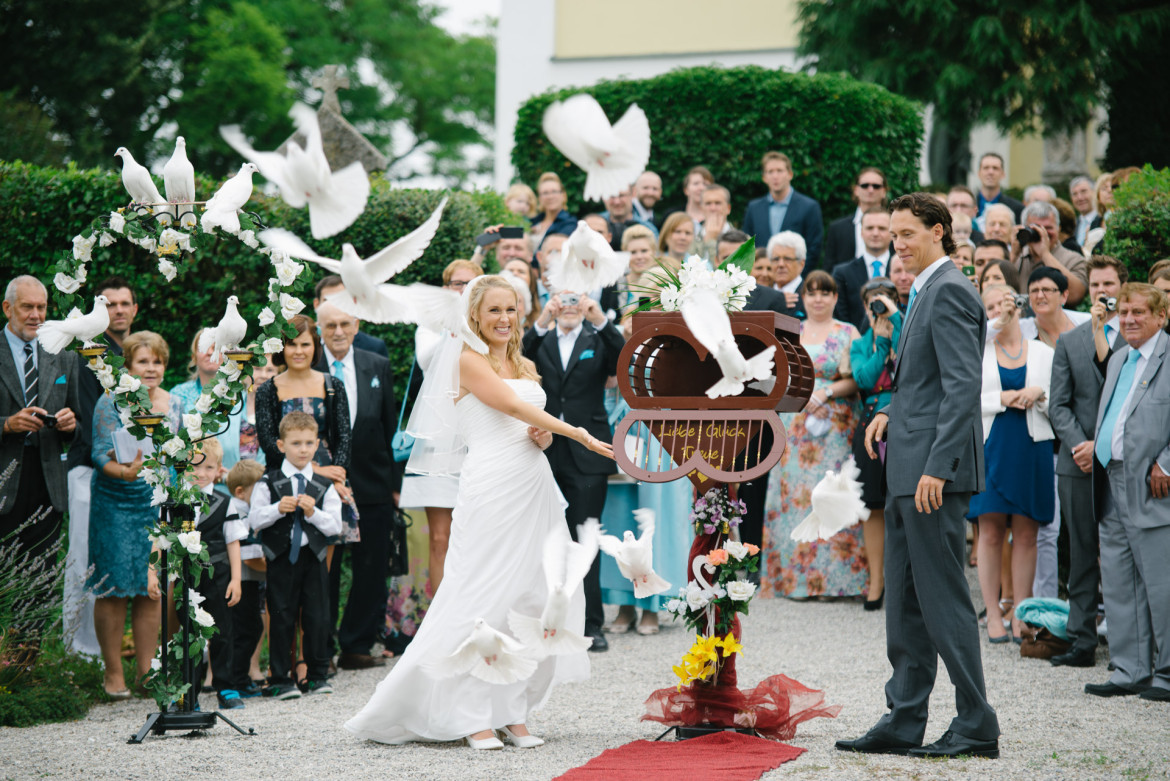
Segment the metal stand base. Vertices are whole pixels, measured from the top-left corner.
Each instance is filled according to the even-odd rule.
[[[724,727],[709,725],[681,726],[671,726],[654,740],[660,741],[673,732],[676,740],[684,740],[703,736],[709,734],[721,732],[735,732],[752,736],[758,736],[755,730],[751,728],[740,728]]]
[[[201,732],[213,727],[217,719],[222,721],[242,735],[251,736],[256,734],[252,727],[246,731],[218,711],[205,712],[199,711],[171,711],[164,713],[151,713],[143,726],[136,735],[130,737],[127,743],[132,744],[141,744],[148,733],[160,736],[169,731],[187,731],[192,733]]]

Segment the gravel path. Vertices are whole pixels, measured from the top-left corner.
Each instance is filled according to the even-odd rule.
[[[672,684],[671,668],[690,644],[682,626],[666,625],[658,636],[611,635],[611,652],[592,656],[593,674],[589,682],[557,689],[546,709],[531,720],[530,728],[549,742],[532,751],[474,752],[457,743],[390,747],[354,740],[340,725],[362,706],[385,671],[340,672],[333,682],[337,693],[284,702],[250,700],[246,708],[228,713],[234,721],[257,732],[256,737],[241,737],[222,724],[202,737],[148,737],[144,745],[127,745],[125,740],[141,726],[152,704],[142,700],[98,706],[81,722],[0,731],[0,778],[172,779],[185,777],[227,779],[480,779],[548,779],[582,764],[605,749],[661,733],[661,725],[639,721],[642,701],[652,690]],[[815,719],[802,725],[792,743],[808,753],[766,775],[765,779],[942,778],[1082,779],[1170,777],[1170,705],[1127,698],[1100,700],[1081,693],[1084,683],[1106,680],[1104,651],[1093,669],[1052,668],[1046,661],[1021,659],[1015,646],[982,646],[989,695],[1001,722],[1001,759],[943,761],[844,754],[833,749],[834,740],[864,733],[884,711],[883,685],[890,669],[884,655],[884,613],[865,613],[859,604],[757,600],[745,625],[745,653],[739,663],[741,684],[749,685],[779,671],[826,693],[828,702],[843,705],[838,719]],[[940,736],[954,714],[953,692],[940,661],[940,679],[933,698],[927,742]],[[215,705],[209,696],[203,699],[204,708]]]

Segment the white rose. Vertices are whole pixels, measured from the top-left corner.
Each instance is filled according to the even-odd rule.
[[[241,241],[251,248],[257,248],[259,244],[256,238],[253,230],[243,230],[238,235],[239,240]]]
[[[674,613],[678,613],[684,603],[679,599],[673,598],[668,600],[665,606],[667,612]]]
[[[130,374],[126,373],[121,375],[114,392],[118,394],[129,392],[135,392],[141,387],[141,380]]]
[[[268,297],[270,302],[277,302],[279,299],[280,291],[282,286],[279,279],[274,277],[269,279],[268,284]]]
[[[215,621],[210,613],[201,607],[195,606],[193,611],[195,621],[203,627],[211,627],[215,625]]]
[[[151,253],[155,252],[157,248],[157,241],[152,237],[149,236],[138,240],[139,246]]]
[[[275,321],[275,315],[270,307],[265,307],[260,311],[258,319],[259,324],[261,327],[265,327],[271,324]]]
[[[194,405],[197,412],[201,414],[205,414],[209,412],[214,402],[211,396],[206,393],[202,393],[199,397]]]
[[[151,506],[159,506],[166,502],[168,498],[167,490],[165,485],[157,485],[153,487],[152,495]]]
[[[73,255],[75,259],[85,262],[91,259],[92,248],[97,239],[93,236],[85,237],[79,234],[73,238]]]
[[[185,449],[185,444],[181,438],[177,437],[173,437],[164,444],[161,449],[164,454],[171,458],[173,458]]]
[[[152,534],[149,538],[153,545],[160,550],[168,550],[171,546],[171,542],[169,538],[165,536]]]
[[[161,233],[158,242],[165,249],[177,248],[177,249],[190,251],[192,248],[190,234],[172,228],[168,228]]]
[[[265,340],[262,346],[263,351],[267,354],[272,354],[282,352],[284,347],[283,341],[280,338],[272,337]]]
[[[116,239],[110,234],[106,232],[102,232],[100,238],[99,242],[99,246],[104,248],[114,244]]]
[[[130,411],[127,409],[119,409],[118,413],[121,424],[127,428],[133,424],[133,420]]]
[[[303,269],[303,265],[286,258],[280,262],[275,264],[275,269],[277,274],[277,278],[281,286],[290,286],[297,278]]]
[[[202,605],[206,599],[204,596],[194,589],[188,587],[188,598],[193,605],[198,606]]]
[[[722,546],[734,560],[741,560],[749,553],[746,545],[738,541],[728,541]]]
[[[183,426],[187,431],[192,440],[198,439],[201,433],[202,425],[202,415],[197,412],[193,413],[186,413],[182,415],[182,422]]]
[[[157,657],[151,660],[151,670],[156,672],[161,670],[162,666],[161,660]]]
[[[163,482],[159,475],[152,469],[148,467],[143,467],[140,474],[148,485],[158,487]]]
[[[115,212],[111,212],[109,216],[109,228],[119,233],[123,232],[126,223],[126,219],[121,213]]]
[[[178,580],[179,574],[178,567],[168,570],[168,582],[172,583]]]
[[[282,315],[285,320],[290,320],[302,310],[305,305],[302,301],[295,297],[285,293],[281,293],[279,299],[279,303]]]
[[[687,587],[685,597],[688,607],[692,610],[701,610],[709,603],[710,599],[706,590],[701,587],[695,582],[690,582]]]
[[[96,372],[96,376],[103,390],[110,390],[115,386],[117,381],[111,367],[106,366]]]
[[[86,266],[82,264],[78,266],[75,272],[75,277],[79,282],[84,283],[87,277],[87,273]]]
[[[54,284],[57,289],[66,294],[71,294],[75,292],[79,289],[81,282],[78,280],[62,272],[58,272],[54,277]]]
[[[233,360],[226,359],[221,367],[221,370],[228,381],[233,382],[237,381],[240,376],[241,372],[239,365]]]
[[[212,389],[212,394],[222,399],[226,398],[230,392],[230,388],[224,380],[220,380]]]
[[[727,583],[727,595],[734,601],[746,601],[752,599],[757,586],[749,581],[741,580],[737,580]]]
[[[274,247],[266,247],[260,251],[266,254],[268,254],[273,264],[278,264],[286,261],[290,258],[287,252],[282,249]]]
[[[177,535],[179,544],[191,555],[197,555],[202,551],[201,533],[197,530],[187,532],[182,532]]]
[[[173,262],[165,258],[159,259],[158,268],[159,272],[163,275],[165,279],[169,282],[173,281],[177,274],[177,268]]]

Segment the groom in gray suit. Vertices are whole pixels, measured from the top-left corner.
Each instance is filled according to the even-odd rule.
[[[1102,487],[1095,497],[1102,512],[1100,530],[1102,586],[1109,626],[1109,650],[1114,672],[1105,684],[1086,684],[1085,693],[1105,697],[1139,694],[1145,700],[1170,702],[1170,541],[1170,402],[1170,358],[1167,354],[1168,335],[1162,331],[1167,315],[1167,299],[1161,291],[1149,284],[1128,283],[1118,295],[1118,320],[1127,345],[1117,350],[1109,360],[1098,411],[1094,449],[1095,486]]]
[[[969,281],[947,257],[954,251],[950,212],[930,194],[914,193],[899,197],[891,206],[891,230],[895,251],[909,271],[916,273],[897,353],[892,402],[877,414],[866,432],[866,448],[875,459],[879,439],[889,439],[885,461],[887,482],[885,579],[888,598],[886,612],[887,654],[894,671],[885,688],[889,710],[869,732],[857,739],[837,741],[838,750],[930,757],[969,755],[997,758],[999,729],[996,715],[986,698],[977,620],[962,567],[965,557],[965,516],[971,494],[982,489],[984,477],[980,409],[981,367],[986,324],[985,310]],[[922,746],[939,655],[955,687],[957,715],[944,735],[932,744]]]

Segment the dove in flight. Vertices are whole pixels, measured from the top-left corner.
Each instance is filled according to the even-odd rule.
[[[324,152],[317,113],[302,103],[295,103],[290,112],[299,131],[305,136],[305,149],[294,141],[289,141],[286,153],[256,151],[248,142],[238,126],[221,126],[220,132],[225,141],[246,159],[257,165],[261,174],[278,187],[284,200],[293,208],[309,207],[312,236],[317,239],[333,236],[352,224],[365,209],[370,189],[369,179],[361,163],[356,161],[336,172],[332,172]]]
[[[165,202],[156,185],[148,169],[136,161],[130,152],[124,147],[119,147],[115,153],[115,157],[122,157],[122,169],[121,178],[124,186],[134,203],[139,204],[156,204],[152,208],[158,221],[163,224],[170,224],[170,215],[166,208],[157,205]]]
[[[258,170],[254,163],[244,163],[237,174],[227,180],[207,202],[200,224],[204,233],[211,233],[217,227],[230,234],[239,234],[240,224],[237,213],[251,197],[253,191],[252,174]]]
[[[632,104],[616,124],[611,125],[602,108],[590,94],[579,94],[549,106],[544,112],[542,124],[545,135],[563,155],[587,173],[584,195],[585,200],[599,201],[620,194],[645,170],[650,155],[650,131],[645,114],[636,104]]]
[[[586,651],[592,644],[592,639],[568,628],[571,599],[589,571],[599,549],[600,525],[598,519],[590,518],[578,527],[578,541],[574,542],[567,534],[558,535],[550,534],[545,541],[543,555],[543,567],[548,590],[546,603],[540,618],[522,615],[513,610],[508,615],[509,626],[518,640],[540,657]]]
[[[64,349],[75,339],[81,339],[85,346],[92,346],[95,338],[107,330],[110,322],[107,306],[110,301],[103,295],[97,295],[94,300],[94,305],[90,313],[84,315],[75,307],[64,320],[49,320],[42,323],[37,332],[37,339],[41,346],[50,354],[57,354]]]
[[[634,584],[635,598],[644,598],[670,590],[670,583],[653,571],[652,562],[653,554],[652,547],[655,524],[655,513],[647,508],[639,508],[634,511],[641,537],[635,538],[633,531],[625,531],[622,541],[611,535],[601,535],[600,540],[600,549],[615,559],[621,574]]]
[[[432,662],[423,668],[435,678],[445,678],[463,674],[469,674],[486,682],[496,684],[509,684],[529,678],[537,668],[537,661],[526,654],[523,646],[514,639],[494,629],[482,618],[477,618],[470,634],[450,656]]]
[[[196,223],[193,203],[195,199],[195,174],[194,169],[187,156],[184,136],[177,136],[175,150],[163,169],[163,176],[166,200],[172,204],[184,204],[185,210],[172,206],[167,209],[174,218],[178,209],[183,211],[181,225],[185,227],[193,227]]]
[[[558,261],[554,262],[548,270],[548,280],[553,289],[584,293],[612,285],[620,279],[626,270],[630,254],[615,252],[602,235],[591,228],[584,220],[580,220],[576,228],[562,247]]]
[[[720,367],[723,377],[706,391],[706,395],[713,399],[723,396],[736,396],[743,392],[745,383],[754,380],[766,382],[769,378],[774,378],[774,366],[773,357],[776,347],[771,345],[749,359],[745,359],[734,339],[729,316],[714,291],[704,288],[695,288],[685,294],[680,303],[680,310],[687,326],[698,342],[709,351]]]
[[[201,356],[214,348],[215,352],[220,354],[238,349],[246,334],[247,323],[239,313],[237,307],[239,301],[237,296],[232,295],[227,298],[227,307],[224,315],[215,328],[204,328],[200,335],[196,349]]]
[[[862,499],[862,485],[859,481],[860,471],[851,454],[842,465],[839,471],[828,470],[811,492],[811,512],[790,534],[792,540],[799,542],[810,542],[829,539],[844,529],[869,518],[870,512]]]

